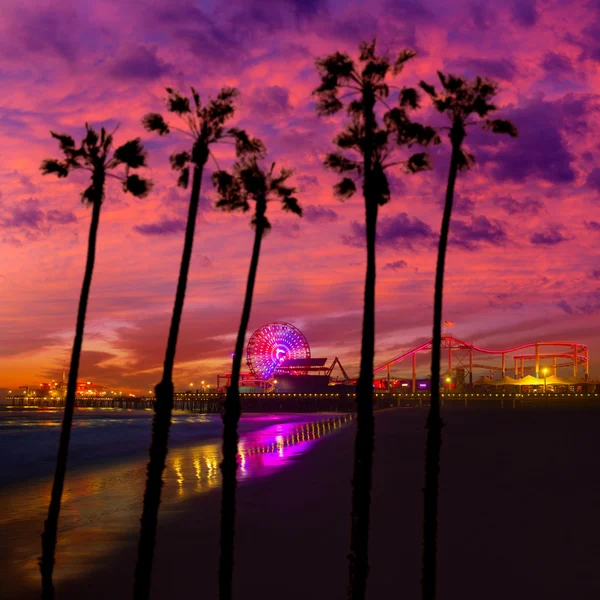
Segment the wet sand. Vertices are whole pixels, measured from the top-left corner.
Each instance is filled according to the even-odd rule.
[[[440,508],[439,599],[588,599],[600,597],[600,517],[599,444],[600,409],[462,410],[445,410]],[[239,487],[236,550],[235,597],[242,599],[344,598],[347,575],[347,554],[349,543],[350,486],[354,432],[354,423],[331,432],[266,476],[244,479]],[[424,429],[425,412],[416,408],[378,412],[372,512],[370,598],[419,598]],[[153,581],[153,598],[216,597],[220,492],[217,480],[213,488],[166,504],[161,515]],[[84,571],[60,578],[66,556],[59,553],[57,597],[63,599],[130,598],[137,532],[134,528],[117,530],[118,542],[108,554],[87,555]],[[178,482],[194,475],[185,471],[166,483],[177,497]]]

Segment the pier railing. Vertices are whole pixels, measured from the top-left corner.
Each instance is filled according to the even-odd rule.
[[[589,393],[573,392],[569,393],[539,392],[526,393],[482,392],[464,392],[441,393],[442,407],[465,408],[515,408],[557,406],[600,406],[600,392]],[[356,393],[272,393],[242,393],[241,398],[243,412],[355,412]],[[155,402],[154,397],[90,396],[75,399],[78,408],[152,410]],[[216,392],[176,393],[174,408],[182,411],[204,413],[221,413],[226,394]],[[430,394],[425,392],[411,393],[373,392],[374,410],[396,407],[429,407]],[[64,399],[48,397],[28,397],[16,395],[5,398],[7,406],[15,408],[43,408],[56,409],[64,407]]]

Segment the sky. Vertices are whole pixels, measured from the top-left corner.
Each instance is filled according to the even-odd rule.
[[[95,269],[88,309],[80,378],[128,391],[146,391],[159,381],[182,248],[189,193],[176,187],[167,155],[186,146],[186,139],[175,134],[162,139],[143,130],[139,120],[149,111],[164,111],[165,87],[197,88],[204,99],[215,95],[221,86],[235,86],[241,93],[235,124],[264,140],[270,161],[295,170],[294,181],[304,217],[283,213],[275,203],[268,209],[273,228],[263,242],[249,332],[271,321],[291,322],[306,334],[313,356],[338,357],[351,375],[358,375],[365,259],[363,236],[364,209],[360,195],[341,203],[331,193],[337,177],[323,168],[323,159],[346,117],[317,117],[312,90],[319,84],[314,59],[340,49],[355,56],[359,41],[377,36],[379,49],[392,55],[408,47],[418,53],[393,83],[399,86],[436,81],[436,71],[492,77],[499,85],[497,117],[512,119],[521,135],[515,140],[472,129],[465,143],[478,160],[475,169],[459,175],[446,272],[444,318],[455,323],[452,334],[483,348],[504,348],[535,341],[571,341],[589,345],[591,376],[600,379],[600,118],[600,1],[498,0],[494,2],[431,0],[287,0],[171,1],[163,0],[4,1],[0,27],[0,389],[59,378],[64,364],[68,367],[84,265],[91,210],[79,202],[86,181],[80,174],[63,181],[40,173],[41,160],[60,155],[50,129],[82,138],[85,123],[117,129],[116,144],[140,136],[149,152],[147,175],[155,182],[151,195],[143,200],[124,195],[117,183],[110,182],[102,209]],[[433,170],[409,176],[399,168],[390,173],[392,200],[380,210],[379,227],[375,365],[386,361],[431,338],[434,269],[449,159],[448,139],[431,151]],[[200,379],[216,384],[216,374],[228,371],[240,317],[253,237],[248,215],[231,215],[215,210],[210,163],[204,178],[190,277],[176,358],[175,385],[180,388]],[[414,117],[424,123],[442,124],[425,99]],[[226,146],[214,153],[221,168],[230,166],[232,155]]]

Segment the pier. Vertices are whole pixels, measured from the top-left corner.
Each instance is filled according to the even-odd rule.
[[[502,408],[551,407],[600,407],[600,392],[545,393],[541,392],[518,393],[458,391],[441,393],[441,406],[449,408]],[[353,393],[246,393],[240,394],[243,413],[282,412],[330,412],[349,413],[355,411],[357,396]],[[76,398],[76,408],[102,409],[152,410],[156,401],[153,397],[92,396]],[[226,393],[185,392],[175,394],[174,410],[196,413],[210,413],[217,414],[222,412]],[[430,393],[411,393],[373,392],[373,404],[375,410],[404,407],[429,408]],[[16,395],[6,397],[6,408],[21,409],[59,409],[64,407],[64,398],[28,397]]]

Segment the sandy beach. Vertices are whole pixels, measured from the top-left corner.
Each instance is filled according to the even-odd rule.
[[[600,598],[600,521],[597,510],[600,500],[600,483],[597,478],[600,462],[597,440],[600,411],[571,409],[523,410],[446,410],[443,446],[440,509],[439,597],[443,599]],[[255,599],[345,598],[354,422],[342,423],[300,451],[301,443],[257,453],[263,461],[290,450],[286,463],[256,477],[241,477],[238,498],[235,589],[236,598]],[[425,412],[416,408],[378,412],[371,531],[371,573],[368,592],[370,598],[419,597],[424,425]],[[167,473],[167,497],[161,513],[153,583],[153,598],[216,597],[220,495],[217,471],[213,471],[212,487],[188,493],[184,483],[190,472]],[[74,558],[67,534],[60,542],[57,569],[57,597],[63,599],[130,598],[137,537],[137,501],[133,498],[121,521],[113,515],[86,537],[87,546],[98,543],[98,552],[87,554],[79,569],[65,570]],[[20,587],[10,598],[39,597],[33,578],[30,585]],[[171,457],[176,460],[179,452],[182,466],[188,462],[184,450],[174,450]],[[108,552],[101,551],[107,535],[111,538]],[[218,445],[212,445],[213,457],[216,465]]]

